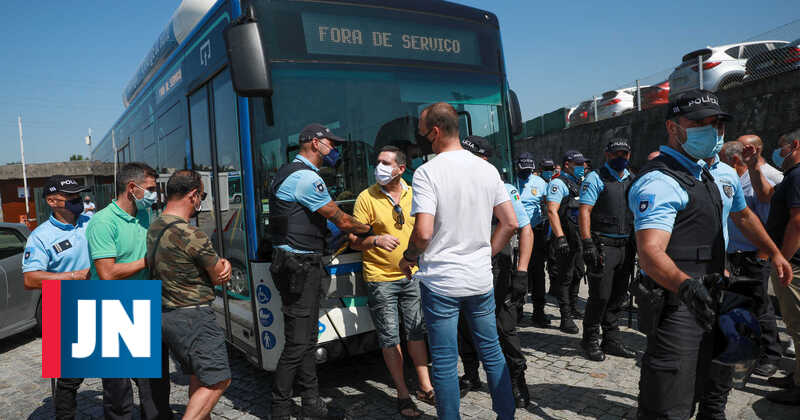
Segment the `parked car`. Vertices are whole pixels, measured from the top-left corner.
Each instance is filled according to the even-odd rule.
[[[14,223],[0,223],[0,339],[35,327],[41,334],[41,290],[25,290],[22,271],[22,261],[29,230],[25,225]]]
[[[745,83],[747,82],[773,76],[785,72],[800,69],[800,38],[794,41],[774,50],[763,52],[749,59],[746,65]]]
[[[568,120],[569,126],[573,126],[587,123],[595,121],[595,118],[593,106],[593,100],[582,101],[577,107],[575,107],[569,115]]]
[[[670,93],[673,96],[686,91],[699,88],[699,72],[698,57],[702,57],[703,88],[710,91],[723,90],[742,83],[745,73],[745,68],[747,60],[757,55],[786,45],[787,41],[769,40],[726,45],[701,49],[689,53],[684,56],[681,64],[669,75]]]
[[[654,85],[640,88],[640,93],[642,104],[640,109],[645,110],[650,109],[660,105],[664,105],[669,103],[669,96],[670,88],[669,81],[665,81]],[[638,109],[638,99],[634,91],[634,109]]]
[[[602,97],[597,99],[597,121],[618,116],[631,111],[634,109],[634,102],[635,88],[628,88],[624,89],[613,90],[603,93]]]

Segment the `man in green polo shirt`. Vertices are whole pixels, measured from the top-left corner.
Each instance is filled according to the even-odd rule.
[[[92,280],[149,280],[150,276],[145,263],[147,231],[150,225],[150,209],[157,199],[156,186],[157,173],[145,163],[132,162],[124,165],[117,174],[116,187],[118,195],[109,205],[95,214],[87,227],[86,234],[91,262],[91,270],[90,275]],[[146,379],[133,379],[139,390],[142,418],[147,419],[173,418],[169,404],[169,384],[167,351],[162,347],[162,378]],[[115,379],[103,378],[103,406],[106,414],[112,413],[113,418],[131,418],[133,411],[133,395],[130,380],[126,378]]]

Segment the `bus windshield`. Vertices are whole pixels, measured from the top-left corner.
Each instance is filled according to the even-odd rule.
[[[468,72],[452,72],[430,69],[380,67],[335,65],[274,63],[272,70],[274,92],[270,103],[262,100],[253,101],[252,123],[256,192],[260,204],[259,231],[259,258],[269,259],[271,252],[268,221],[270,180],[280,166],[293,158],[299,147],[298,134],[307,123],[318,122],[328,127],[336,134],[349,140],[341,149],[342,162],[336,169],[323,168],[320,172],[333,198],[348,212],[352,210],[352,203],[361,191],[375,182],[373,173],[378,149],[387,145],[399,146],[409,157],[409,166],[404,177],[410,184],[414,169],[423,163],[430,152],[418,144],[415,137],[419,112],[429,104],[440,101],[450,102],[460,114],[460,137],[472,134],[487,137],[495,147],[494,164],[504,172],[508,172],[508,132],[506,120],[502,113],[502,80],[499,76]]]

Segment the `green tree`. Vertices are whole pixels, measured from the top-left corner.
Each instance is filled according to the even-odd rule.
[[[78,154],[74,154],[70,156],[69,160],[72,161],[77,161],[84,160],[84,158],[82,155]]]

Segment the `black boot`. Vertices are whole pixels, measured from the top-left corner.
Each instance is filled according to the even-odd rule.
[[[319,397],[311,399],[303,399],[302,402],[300,419],[305,420],[315,420],[320,419],[333,420],[344,419],[345,415],[344,411],[335,407],[329,406]]]
[[[637,354],[636,352],[628,348],[619,340],[607,340],[603,339],[602,350],[607,354],[620,357],[627,358],[636,358]]]
[[[527,407],[530,402],[530,397],[528,387],[524,375],[524,371],[518,375],[512,382],[512,389],[515,401],[516,407],[521,409]]]
[[[577,326],[571,317],[570,310],[567,308],[561,310],[561,321],[559,329],[563,332],[569,334],[576,334],[580,331]]]
[[[589,335],[588,337],[584,337],[581,341],[581,346],[587,359],[599,362],[605,360],[605,355],[602,350],[600,344],[600,338],[593,335]]]
[[[477,391],[481,389],[481,383],[477,371],[472,372],[468,370],[459,380],[460,394],[462,398],[466,395],[471,391]]]
[[[534,326],[538,328],[550,328],[551,325],[549,317],[545,313],[543,308],[535,308],[532,315],[532,321]]]

